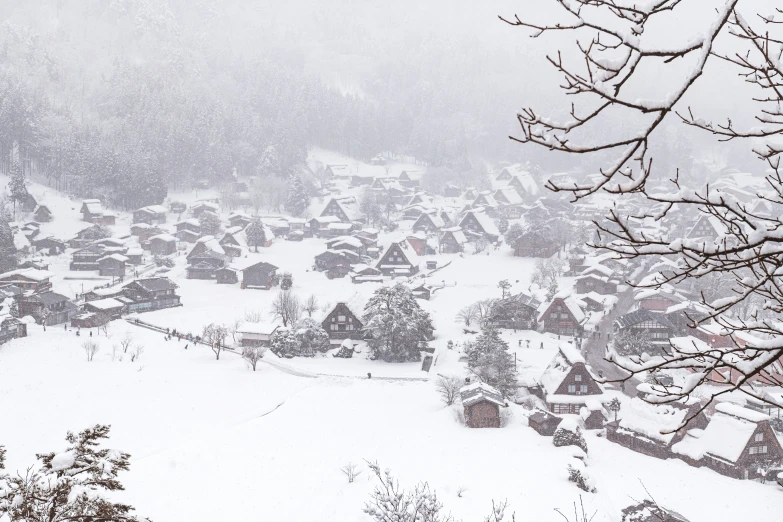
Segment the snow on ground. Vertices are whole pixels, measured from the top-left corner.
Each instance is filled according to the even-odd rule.
[[[123,475],[127,499],[144,515],[156,520],[193,522],[223,520],[367,521],[360,510],[374,485],[366,469],[353,485],[348,483],[338,468],[349,462],[377,461],[408,486],[427,479],[451,513],[464,521],[479,520],[488,512],[492,500],[507,499],[520,520],[557,521],[556,507],[568,509],[581,492],[565,479],[571,450],[553,447],[550,438],[541,437],[525,425],[522,408],[513,405],[505,411],[506,425],[501,429],[471,430],[459,424],[455,410],[442,407],[431,382],[294,377],[262,364],[254,374],[237,357],[224,354],[218,362],[207,348],[183,350],[183,344],[121,322],[110,326],[111,339],[99,338],[104,346],[93,362],[87,362],[79,344],[86,338],[55,328],[33,328],[30,337],[0,347],[0,389],[6,421],[0,426],[0,440],[9,447],[9,469],[19,469],[32,461],[34,453],[60,449],[66,430],[77,430],[98,422],[112,424],[112,445],[132,453],[131,471]],[[590,511],[599,510],[594,522],[616,522],[619,509],[644,495],[642,482],[658,501],[681,512],[693,522],[750,519],[774,519],[783,507],[783,498],[773,494],[774,486],[734,480],[683,463],[649,458],[588,434],[590,456],[588,471],[597,479],[598,493],[582,495]],[[146,348],[139,362],[112,361],[110,346],[129,329]],[[467,489],[462,499],[456,496],[460,487]]]

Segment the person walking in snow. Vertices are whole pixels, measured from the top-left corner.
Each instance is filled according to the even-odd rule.
[[[186,351],[188,349],[188,345],[187,342],[184,348]]]

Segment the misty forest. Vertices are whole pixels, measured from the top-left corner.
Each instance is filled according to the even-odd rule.
[[[120,522],[245,520],[395,522],[714,522],[781,518],[783,492],[783,6],[771,0],[438,0],[384,4],[354,0],[6,0],[0,8],[0,522]]]

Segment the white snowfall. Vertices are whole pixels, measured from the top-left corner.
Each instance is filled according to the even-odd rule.
[[[572,460],[572,449],[552,447],[552,438],[542,437],[526,425],[525,410],[513,404],[506,409],[503,429],[468,429],[458,421],[457,407],[443,407],[432,381],[437,374],[465,374],[464,366],[445,343],[464,341],[464,333],[453,317],[466,304],[499,295],[498,280],[509,279],[513,292],[528,291],[534,261],[512,257],[506,248],[475,256],[437,256],[438,264],[452,263],[426,281],[447,286],[421,305],[431,313],[436,327],[436,364],[428,376],[417,363],[396,365],[356,358],[349,360],[331,358],[278,360],[270,353],[253,373],[236,354],[224,352],[218,362],[209,348],[190,346],[118,320],[109,325],[108,336],[94,331],[102,350],[88,364],[79,338],[70,328],[29,325],[29,337],[0,346],[0,443],[8,448],[8,470],[22,470],[34,461],[34,453],[60,450],[65,434],[99,423],[112,424],[111,446],[132,454],[131,470],[121,477],[128,490],[121,495],[144,516],[167,522],[216,522],[226,520],[324,521],[367,522],[361,508],[375,485],[363,461],[375,461],[391,469],[405,487],[427,480],[454,517],[466,522],[483,520],[494,501],[507,501],[520,522],[562,521],[554,509],[572,510],[580,495],[595,522],[619,522],[620,510],[651,493],[657,501],[696,522],[781,519],[783,496],[773,486],[725,478],[707,469],[695,469],[678,460],[664,461],[642,455],[588,433],[588,472],[596,479],[597,493],[583,493],[567,480],[566,464]],[[231,323],[253,309],[268,313],[274,293],[184,279],[184,255],[168,275],[178,284],[184,306],[143,315],[144,321],[196,334],[207,322]],[[300,243],[277,240],[257,256],[294,274],[294,290],[303,298],[315,293],[322,307],[350,299],[357,291],[369,296],[377,284],[352,285],[349,279],[331,281],[311,268],[313,257],[325,249],[322,240],[310,239]],[[545,367],[563,341],[533,332],[505,333],[521,371]],[[56,222],[44,225],[43,233],[66,239],[85,226],[79,219],[79,203],[36,185],[31,191],[54,212]],[[67,255],[52,259],[56,290],[69,295],[105,282],[67,273]],[[145,349],[137,362],[114,348],[128,330]],[[351,461],[366,470],[350,485],[339,469]],[[131,218],[124,214],[115,230],[127,229]]]

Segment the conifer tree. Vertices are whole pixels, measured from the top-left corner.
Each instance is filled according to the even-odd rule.
[[[17,203],[22,203],[28,196],[25,178],[23,170],[18,160],[14,160],[11,165],[10,174],[9,190],[11,199],[13,203],[13,217],[16,218],[16,209]]]
[[[303,214],[309,205],[309,198],[302,181],[299,176],[294,175],[290,177],[289,183],[288,196],[285,205],[286,210],[291,214],[295,216],[299,216]]]
[[[506,398],[513,397],[516,393],[518,385],[514,358],[508,350],[508,344],[500,338],[498,330],[491,325],[486,325],[474,342],[470,343],[467,349],[468,361],[468,366],[471,372],[483,382],[498,389]]]
[[[69,432],[66,437],[69,446],[62,452],[38,454],[39,466],[30,468],[26,473],[11,475],[0,473],[0,519],[16,522],[88,521],[103,522],[139,522],[138,518],[132,515],[133,506],[110,500],[104,493],[124,490],[117,474],[130,468],[130,454],[100,446],[104,439],[108,439],[110,427],[105,425],[96,425],[77,434]],[[5,450],[0,446],[0,470],[3,470]]]
[[[14,242],[14,235],[10,225],[12,218],[6,207],[0,208],[0,273],[2,273],[15,269],[18,263],[17,252]]]
[[[258,219],[254,219],[247,227],[245,230],[248,246],[253,246],[257,253],[259,245],[263,246],[267,242],[265,227]]]

